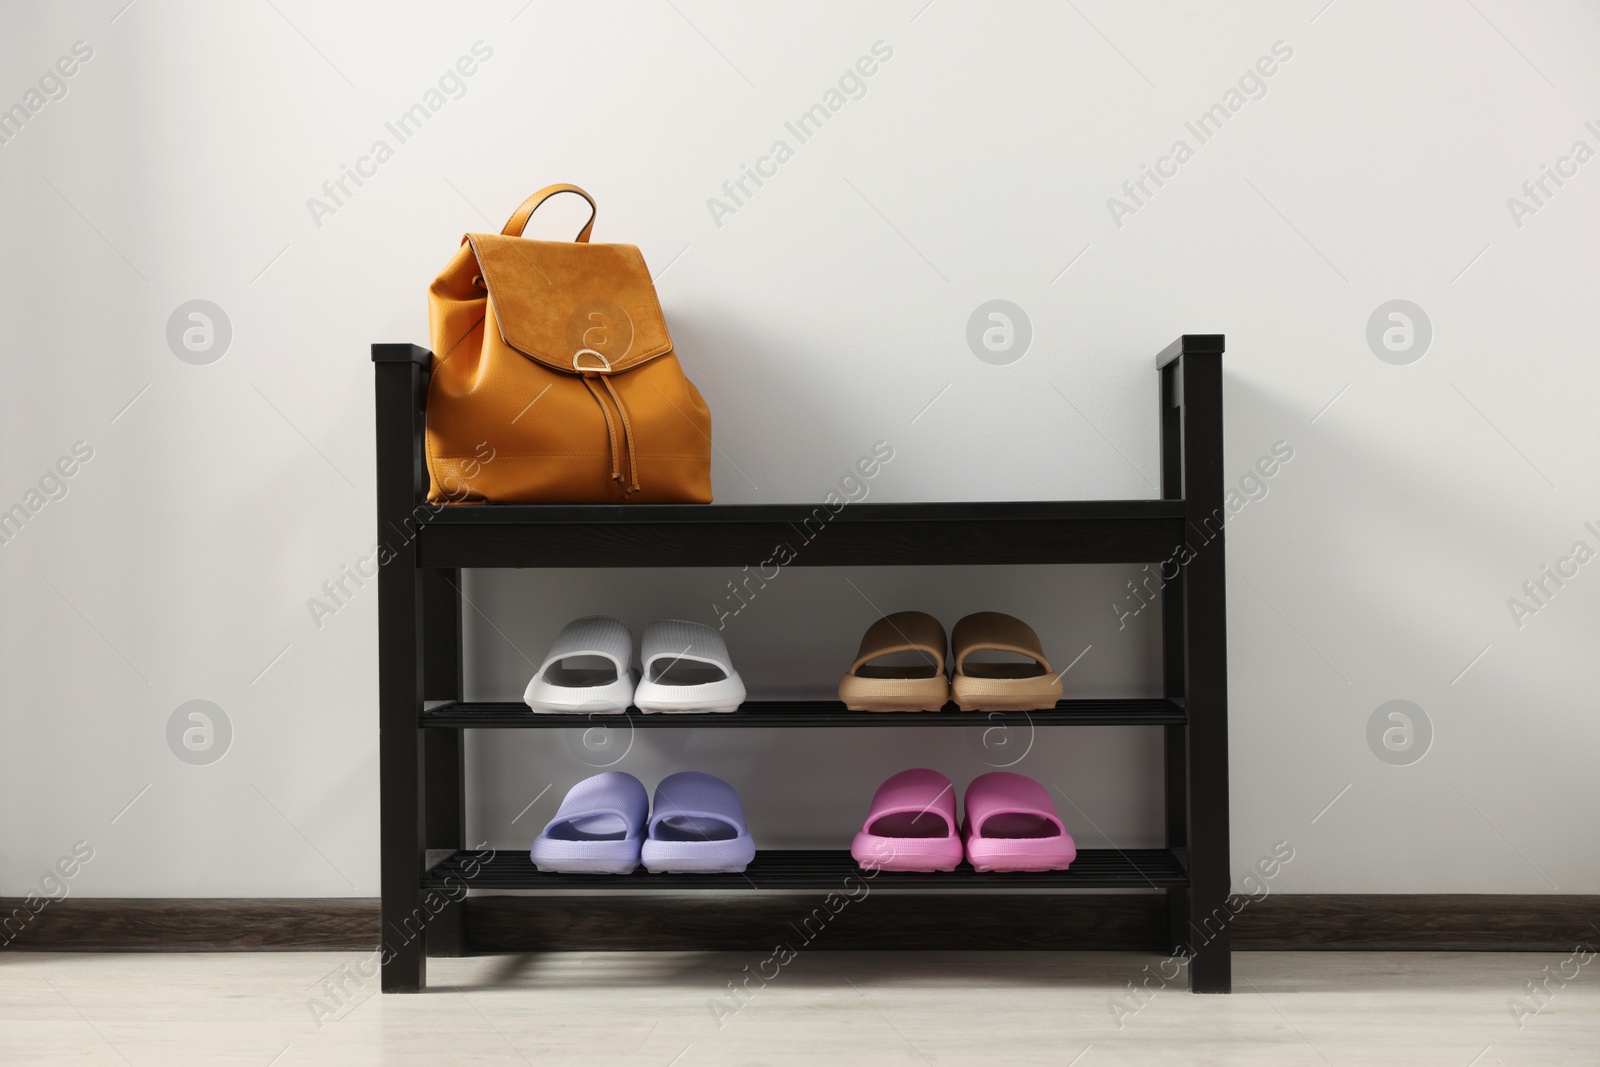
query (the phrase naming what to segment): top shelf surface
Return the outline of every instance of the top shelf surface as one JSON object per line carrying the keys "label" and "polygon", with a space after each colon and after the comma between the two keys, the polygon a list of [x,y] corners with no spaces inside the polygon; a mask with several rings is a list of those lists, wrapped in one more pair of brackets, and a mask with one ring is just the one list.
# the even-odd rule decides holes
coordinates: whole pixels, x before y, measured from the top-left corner
{"label": "top shelf surface", "polygon": [[879,503],[846,504],[833,512],[823,502],[779,504],[625,504],[609,505],[474,504],[444,506],[428,518],[429,525],[497,525],[593,523],[672,523],[721,524],[822,521],[817,513],[828,514],[827,522],[869,523],[902,522],[961,523],[1039,521],[1140,520],[1184,517],[1183,500],[1133,499],[1127,500]]}
{"label": "top shelf surface", "polygon": [[892,503],[827,504],[595,505],[479,504],[419,509],[418,565],[428,567],[786,566],[921,565],[1151,562],[1168,558],[1184,538],[1184,500],[1140,500]]}

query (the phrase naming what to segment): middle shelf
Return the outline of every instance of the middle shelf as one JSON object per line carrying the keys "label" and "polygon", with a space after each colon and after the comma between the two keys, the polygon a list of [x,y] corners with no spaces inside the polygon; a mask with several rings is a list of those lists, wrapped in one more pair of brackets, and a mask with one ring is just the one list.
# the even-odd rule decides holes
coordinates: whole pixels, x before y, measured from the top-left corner
{"label": "middle shelf", "polygon": [[749,701],[732,713],[642,714],[632,707],[622,714],[535,714],[524,703],[429,701],[419,719],[420,727],[454,729],[507,728],[718,728],[955,727],[1153,725],[1181,725],[1188,722],[1182,701],[1172,699],[1136,698],[1128,699],[1072,699],[1059,701],[1054,708],[1022,712],[958,711],[951,705],[937,712],[851,712],[840,701]]}

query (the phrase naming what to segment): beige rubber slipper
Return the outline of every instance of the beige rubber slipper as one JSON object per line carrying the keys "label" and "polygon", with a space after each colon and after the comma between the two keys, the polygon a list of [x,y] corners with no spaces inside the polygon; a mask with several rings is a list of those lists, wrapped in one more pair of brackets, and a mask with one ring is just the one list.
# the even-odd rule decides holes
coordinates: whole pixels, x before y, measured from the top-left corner
{"label": "beige rubber slipper", "polygon": [[[949,700],[949,685],[945,672],[947,640],[945,632],[938,620],[923,612],[907,611],[885,616],[871,625],[863,636],[856,659],[839,684],[839,696],[849,710],[883,712],[938,710]],[[873,665],[872,661],[905,652],[917,652],[929,656],[933,662],[905,666]]]}
{"label": "beige rubber slipper", "polygon": [[[951,696],[962,710],[985,711],[1016,711],[1054,708],[1064,688],[1044,654],[1035,631],[1016,617],[997,612],[979,612],[967,616],[958,621],[951,634],[954,671],[951,683]],[[1032,661],[1023,663],[990,663],[969,661],[970,654],[981,651],[996,651],[1021,655]]]}

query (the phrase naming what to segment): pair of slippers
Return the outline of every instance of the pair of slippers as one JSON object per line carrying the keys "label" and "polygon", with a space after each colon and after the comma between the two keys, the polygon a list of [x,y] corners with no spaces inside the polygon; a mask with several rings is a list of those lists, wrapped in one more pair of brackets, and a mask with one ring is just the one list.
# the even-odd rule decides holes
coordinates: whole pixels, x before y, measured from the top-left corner
{"label": "pair of slippers", "polygon": [[734,712],[745,699],[746,689],[719,634],[703,624],[679,620],[659,620],[646,627],[640,645],[641,672],[632,667],[633,638],[626,626],[615,618],[597,615],[576,619],[563,627],[525,691],[525,701],[535,713],[621,713],[633,704],[646,713]]}
{"label": "pair of slippers", "polygon": [[652,873],[742,872],[755,856],[755,846],[745,822],[741,799],[730,784],[711,775],[690,770],[673,774],[658,783],[652,811],[644,785],[634,775],[610,770],[581,781],[568,792],[557,813],[532,843],[530,857],[539,871],[578,874],[630,874],[642,863]]}
{"label": "pair of slippers", "polygon": [[954,784],[934,769],[911,769],[889,777],[877,791],[863,829],[855,837],[850,854],[863,869],[924,872],[953,871],[965,857],[978,872],[1065,871],[1076,857],[1075,843],[1062,824],[1048,791],[1035,779],[1002,770],[979,776],[969,784],[964,800],[965,818],[958,825]]}
{"label": "pair of slippers", "polygon": [[[850,710],[891,712],[939,709],[952,699],[961,710],[994,711],[1020,711],[1053,708],[1064,692],[1060,676],[1053,671],[1034,630],[1016,617],[996,612],[981,612],[964,616],[955,626],[947,645],[953,653],[953,676],[946,678],[946,633],[938,620],[923,612],[907,611],[891,614],[875,622],[862,637],[857,658],[839,685],[839,697]],[[994,656],[973,659],[975,653],[999,653],[1014,657],[1012,662],[985,662]],[[880,661],[905,658],[909,652],[923,660],[907,666]]]}

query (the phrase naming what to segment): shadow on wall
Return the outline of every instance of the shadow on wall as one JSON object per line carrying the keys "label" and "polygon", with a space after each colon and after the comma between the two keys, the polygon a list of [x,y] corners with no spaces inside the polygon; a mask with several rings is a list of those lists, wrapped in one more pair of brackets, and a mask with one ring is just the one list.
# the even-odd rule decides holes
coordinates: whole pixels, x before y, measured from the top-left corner
{"label": "shadow on wall", "polygon": [[[718,503],[820,502],[832,484],[878,440],[893,442],[892,426],[852,426],[838,398],[839,383],[816,373],[807,349],[782,332],[756,330],[734,307],[710,309],[663,300],[673,343],[688,375],[705,398],[713,417],[713,494]],[[800,456],[766,422],[773,408],[800,414],[813,447]],[[790,486],[800,471],[816,474],[816,486],[798,493],[774,487]]]}
{"label": "shadow on wall", "polygon": [[[1478,876],[1484,849],[1531,893],[1576,888],[1543,858],[1541,815],[1584,806],[1593,783],[1583,756],[1600,742],[1600,726],[1591,715],[1596,617],[1580,609],[1585,567],[1542,613],[1518,629],[1505,604],[1527,579],[1582,537],[1599,550],[1600,541],[1581,528],[1587,515],[1552,491],[1549,509],[1536,516],[1507,503],[1513,468],[1492,483],[1472,467],[1440,459],[1439,430],[1519,462],[1465,404],[1399,424],[1354,394],[1312,426],[1310,413],[1231,375],[1226,377],[1230,471],[1244,472],[1257,448],[1280,436],[1293,441],[1297,458],[1266,501],[1251,505],[1229,530],[1230,631],[1248,626],[1258,632],[1254,648],[1235,640],[1230,656],[1235,767],[1236,857],[1254,840],[1288,836],[1282,813],[1268,817],[1250,809],[1250,793],[1309,808],[1293,821],[1303,837],[1307,820],[1348,780],[1354,791],[1317,830],[1333,834],[1321,848],[1304,850],[1306,873],[1319,861],[1331,870],[1385,870],[1413,891],[1441,890]],[[1414,725],[1433,750],[1384,758],[1368,725],[1382,705],[1398,699],[1415,702],[1421,723],[1392,722],[1402,743]],[[1327,794],[1313,799],[1284,779],[1316,780]],[[1436,427],[1426,450],[1420,442],[1430,419]],[[1535,494],[1544,486],[1530,469],[1525,473]],[[1253,835],[1240,821],[1274,827]],[[1561,530],[1561,511],[1571,510],[1570,530]]]}

